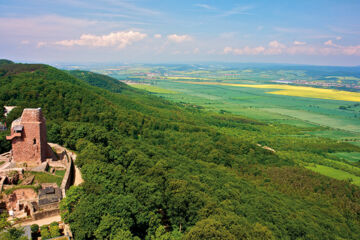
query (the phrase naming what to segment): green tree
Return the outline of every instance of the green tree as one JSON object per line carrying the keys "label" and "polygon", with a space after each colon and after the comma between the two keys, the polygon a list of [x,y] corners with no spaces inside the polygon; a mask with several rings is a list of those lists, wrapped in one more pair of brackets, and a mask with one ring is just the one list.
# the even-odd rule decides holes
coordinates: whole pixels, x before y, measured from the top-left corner
{"label": "green tree", "polygon": [[51,236],[48,226],[42,226],[40,229],[41,239],[45,240],[46,239],[50,239],[51,237]]}

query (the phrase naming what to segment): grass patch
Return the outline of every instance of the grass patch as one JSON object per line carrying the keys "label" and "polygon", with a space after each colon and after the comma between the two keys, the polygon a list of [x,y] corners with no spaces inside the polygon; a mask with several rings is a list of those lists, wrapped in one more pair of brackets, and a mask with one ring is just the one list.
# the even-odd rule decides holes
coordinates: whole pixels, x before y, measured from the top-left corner
{"label": "grass patch", "polygon": [[329,167],[321,165],[315,164],[311,165],[306,166],[306,168],[326,176],[340,180],[347,180],[351,179],[352,184],[360,186],[360,177],[358,177],[354,175],[347,172]]}
{"label": "grass patch", "polygon": [[56,176],[59,176],[63,178],[65,174],[66,170],[56,170],[55,173]]}
{"label": "grass patch", "polygon": [[263,108],[263,110],[271,112],[273,112],[296,118],[323,126],[338,129],[360,133],[360,129],[359,126],[358,121],[347,119],[343,119],[339,117],[332,117],[327,115],[310,112],[302,110],[296,110],[280,108]]}
{"label": "grass patch", "polygon": [[36,192],[38,192],[38,190],[42,187],[39,185],[17,185],[19,186],[15,186],[9,189],[4,190],[4,193],[7,195],[12,194],[15,190],[22,189],[32,189]]}
{"label": "grass patch", "polygon": [[44,172],[28,172],[29,175],[34,175],[34,182],[36,182],[40,184],[45,183],[55,183],[59,186],[60,186],[63,178],[62,176],[54,175]]}

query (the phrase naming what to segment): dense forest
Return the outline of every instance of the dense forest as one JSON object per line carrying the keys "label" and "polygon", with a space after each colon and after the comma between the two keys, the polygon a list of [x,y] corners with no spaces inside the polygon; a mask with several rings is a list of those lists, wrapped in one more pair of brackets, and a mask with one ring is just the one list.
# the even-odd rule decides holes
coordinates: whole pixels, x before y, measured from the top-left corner
{"label": "dense forest", "polygon": [[[246,239],[360,239],[360,188],[347,181],[340,181],[317,174],[303,167],[306,163],[322,163],[329,152],[341,152],[360,151],[359,147],[327,139],[302,135],[306,129],[278,124],[269,124],[226,113],[206,112],[190,104],[175,104],[140,90],[134,89],[107,76],[83,71],[62,71],[47,65],[35,64],[15,64],[9,61],[0,61],[0,105],[12,105],[19,106],[4,120],[8,124],[20,115],[24,107],[41,107],[47,120],[48,136],[49,141],[58,143],[79,153],[76,163],[80,168],[85,181],[80,187],[72,187],[61,204],[62,217],[71,227],[76,239],[145,239],[149,240]],[[11,147],[4,139],[5,132],[1,132],[0,151],[6,151]],[[274,151],[261,147],[270,146]]]}

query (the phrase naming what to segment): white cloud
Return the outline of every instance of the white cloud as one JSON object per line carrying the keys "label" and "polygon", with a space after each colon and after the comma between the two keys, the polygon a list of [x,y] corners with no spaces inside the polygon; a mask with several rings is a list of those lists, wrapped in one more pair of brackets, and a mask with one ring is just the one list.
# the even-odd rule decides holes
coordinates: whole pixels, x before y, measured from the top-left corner
{"label": "white cloud", "polygon": [[247,46],[243,48],[239,48],[225,47],[223,51],[224,54],[244,55],[257,55],[263,53],[265,50],[265,48],[261,46],[253,48]]}
{"label": "white cloud", "polygon": [[268,43],[269,47],[274,48],[285,48],[285,45],[282,44],[275,40]]}
{"label": "white cloud", "polygon": [[221,17],[226,17],[234,15],[249,15],[249,10],[251,10],[255,7],[251,6],[237,6],[233,8],[233,9],[226,11],[219,15]]}
{"label": "white cloud", "polygon": [[154,38],[158,39],[162,38],[162,35],[160,34],[154,34]]}
{"label": "white cloud", "polygon": [[346,47],[342,49],[342,53],[346,55],[355,55],[360,56],[360,45],[356,46],[352,46]]}
{"label": "white cloud", "polygon": [[333,43],[332,40],[327,40],[329,41],[324,42],[324,45],[329,46],[335,46],[337,45]]}
{"label": "white cloud", "polygon": [[79,39],[71,40],[64,40],[55,42],[56,45],[60,45],[68,47],[77,46],[103,47],[110,47],[115,46],[120,49],[132,44],[134,42],[139,41],[147,37],[147,35],[143,33],[131,31],[126,31],[128,32],[122,31],[124,32],[113,32],[107,35],[100,35],[100,36],[89,34],[85,34],[81,35]]}
{"label": "white cloud", "polygon": [[295,45],[306,45],[306,42],[300,41],[296,41],[296,40],[292,43]]}
{"label": "white cloud", "polygon": [[215,8],[207,4],[194,4],[196,5],[193,5],[201,8],[210,10],[214,10]]}
{"label": "white cloud", "polygon": [[286,53],[292,55],[300,54],[307,55],[313,55],[317,54],[317,48],[313,47],[314,46],[300,45],[294,45],[296,46],[291,46],[286,49]]}
{"label": "white cloud", "polygon": [[199,48],[195,48],[193,51],[194,54],[198,54],[200,52]]}
{"label": "white cloud", "polygon": [[360,56],[360,45],[354,46],[345,46],[334,44],[331,39],[327,41],[323,43],[326,46],[315,46],[307,45],[306,43],[300,42],[302,44],[294,44],[289,47],[277,41],[271,41],[266,48],[261,46],[255,47],[248,47],[248,46],[241,48],[233,48],[229,46],[225,47],[222,54],[245,55],[257,55],[261,54],[266,55],[277,55],[281,54],[298,55],[296,54],[303,55],[353,55]]}
{"label": "white cloud", "polygon": [[341,40],[343,38],[341,36],[337,36],[336,39],[337,40]]}
{"label": "white cloud", "polygon": [[177,43],[181,43],[187,41],[191,41],[192,39],[192,37],[188,35],[184,34],[186,35],[182,35],[172,34],[173,35],[168,35],[167,38],[169,40]]}

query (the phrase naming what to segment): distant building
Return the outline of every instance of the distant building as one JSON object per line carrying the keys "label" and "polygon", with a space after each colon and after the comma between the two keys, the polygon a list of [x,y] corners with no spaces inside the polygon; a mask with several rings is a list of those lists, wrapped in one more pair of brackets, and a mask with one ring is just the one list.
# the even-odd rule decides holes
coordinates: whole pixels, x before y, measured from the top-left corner
{"label": "distant building", "polygon": [[21,117],[13,121],[11,127],[11,135],[6,137],[6,139],[11,141],[12,145],[12,158],[14,162],[21,163],[27,163],[29,166],[38,165],[45,161],[53,156],[50,146],[47,144],[46,129],[46,123],[42,113],[41,108],[27,108],[24,109]]}

